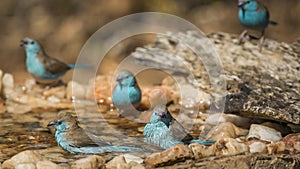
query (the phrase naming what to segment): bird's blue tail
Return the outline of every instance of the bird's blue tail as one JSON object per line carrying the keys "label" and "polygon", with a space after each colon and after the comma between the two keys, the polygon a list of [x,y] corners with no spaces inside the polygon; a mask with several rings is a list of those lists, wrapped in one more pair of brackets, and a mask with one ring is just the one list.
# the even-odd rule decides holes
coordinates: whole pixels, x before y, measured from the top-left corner
{"label": "bird's blue tail", "polygon": [[101,147],[101,150],[113,153],[114,152],[124,153],[129,152],[136,152],[143,151],[143,149],[135,147],[123,146],[105,146]]}
{"label": "bird's blue tail", "polygon": [[197,143],[202,144],[206,146],[209,146],[215,144],[216,141],[212,140],[191,140],[190,143]]}
{"label": "bird's blue tail", "polygon": [[81,64],[74,64],[76,65],[72,64],[67,65],[70,66],[68,67],[72,69],[79,68],[92,68],[92,66],[91,65]]}
{"label": "bird's blue tail", "polygon": [[81,147],[77,149],[73,152],[77,152],[87,154],[101,154],[118,153],[122,153],[137,152],[144,151],[143,149],[135,147],[125,146],[102,146],[98,147]]}

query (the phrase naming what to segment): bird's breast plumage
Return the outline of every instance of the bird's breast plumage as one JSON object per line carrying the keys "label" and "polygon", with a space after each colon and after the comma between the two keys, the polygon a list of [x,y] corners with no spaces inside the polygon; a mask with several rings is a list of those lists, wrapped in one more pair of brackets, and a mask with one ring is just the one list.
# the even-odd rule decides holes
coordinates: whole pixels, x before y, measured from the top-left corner
{"label": "bird's breast plumage", "polygon": [[268,15],[266,10],[256,10],[252,11],[246,10],[241,8],[239,11],[238,16],[240,21],[244,26],[249,27],[253,29],[264,29],[269,24],[269,20]]}

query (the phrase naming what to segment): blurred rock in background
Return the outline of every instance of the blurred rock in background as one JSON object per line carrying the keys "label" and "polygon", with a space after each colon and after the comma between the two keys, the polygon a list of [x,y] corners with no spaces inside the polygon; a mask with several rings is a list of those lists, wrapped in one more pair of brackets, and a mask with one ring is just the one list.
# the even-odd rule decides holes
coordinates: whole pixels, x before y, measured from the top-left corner
{"label": "blurred rock in background", "polygon": [[[29,0],[25,1],[15,0],[1,0],[0,3],[0,37],[1,41],[0,50],[0,68],[6,72],[14,74],[17,82],[23,82],[25,78],[30,77],[25,68],[25,54],[22,48],[19,47],[20,40],[25,37],[30,37],[39,40],[44,46],[47,53],[67,63],[75,63],[81,49],[89,37],[96,31],[104,25],[120,17],[133,13],[150,11],[170,13],[188,20],[197,26],[206,33],[217,32],[219,31],[238,34],[242,32],[243,28],[237,18],[237,1],[229,0],[189,0],[185,1],[175,0],[166,0],[162,1],[158,0],[113,0],[109,1],[99,0],[82,1],[80,0],[57,0],[47,1]],[[281,41],[294,42],[300,35],[300,1],[298,0],[291,0],[284,2],[280,0],[262,0],[265,5],[269,8],[272,20],[278,21],[279,26],[267,28],[266,37]],[[143,46],[146,42],[139,38],[129,43],[122,46],[119,52],[112,52],[112,59],[125,56],[137,46]],[[64,78],[70,80],[72,73],[68,73]],[[104,67],[103,70],[108,71]]]}

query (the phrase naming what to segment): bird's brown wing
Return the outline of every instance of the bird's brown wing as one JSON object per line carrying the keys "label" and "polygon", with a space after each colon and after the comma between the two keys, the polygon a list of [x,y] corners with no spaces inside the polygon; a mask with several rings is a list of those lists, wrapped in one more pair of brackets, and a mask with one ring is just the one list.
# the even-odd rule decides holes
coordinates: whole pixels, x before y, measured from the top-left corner
{"label": "bird's brown wing", "polygon": [[69,130],[67,133],[67,140],[72,140],[72,142],[73,146],[80,147],[85,147],[94,146],[96,147],[101,146],[105,146],[110,145],[110,144],[106,142],[99,137],[91,134],[89,136],[82,128],[78,127],[76,128],[69,129]]}
{"label": "bird's brown wing", "polygon": [[259,2],[256,3],[258,3],[258,7],[257,11],[259,12],[262,11],[266,11],[267,18],[271,17],[270,16],[268,8],[266,6]]}
{"label": "bird's brown wing", "polygon": [[47,73],[52,74],[57,74],[64,73],[71,68],[66,64],[55,58],[49,56],[42,52],[39,52],[38,55],[38,57],[42,64],[44,64],[46,69]]}

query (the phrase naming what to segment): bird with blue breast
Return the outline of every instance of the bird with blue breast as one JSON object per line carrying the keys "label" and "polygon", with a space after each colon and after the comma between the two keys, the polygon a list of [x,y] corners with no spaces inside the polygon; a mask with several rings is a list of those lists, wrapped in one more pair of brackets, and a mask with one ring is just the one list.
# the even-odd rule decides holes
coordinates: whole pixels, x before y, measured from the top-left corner
{"label": "bird with blue breast", "polygon": [[239,9],[238,16],[239,20],[243,26],[250,29],[255,30],[261,31],[261,35],[259,38],[249,35],[247,30],[244,30],[241,34],[239,38],[239,44],[243,43],[244,38],[246,37],[254,39],[259,39],[259,47],[261,51],[264,41],[265,37],[265,29],[266,29],[268,25],[276,25],[278,24],[274,21],[270,20],[270,15],[268,9],[262,4],[255,0],[238,0],[238,5]]}
{"label": "bird with blue breast", "polygon": [[21,44],[20,46],[24,48],[26,55],[26,67],[28,72],[32,74],[35,78],[40,79],[52,80],[56,80],[60,77],[64,75],[67,71],[76,68],[89,68],[92,66],[86,65],[81,65],[67,64],[55,58],[48,55],[43,48],[39,42],[33,39],[29,38],[25,38],[21,40]]}
{"label": "bird with blue breast", "polygon": [[104,140],[99,136],[90,133],[79,126],[77,119],[68,112],[60,112],[56,120],[49,122],[48,126],[52,126],[56,129],[55,133],[55,137],[56,141],[60,147],[69,152],[73,154],[77,153],[90,154],[98,154],[117,153],[136,152],[145,151],[142,149],[137,147],[127,146],[114,146],[109,142]]}
{"label": "bird with blue breast", "polygon": [[172,147],[178,144],[184,144],[186,145],[192,143],[199,143],[205,145],[211,145],[215,143],[215,141],[213,140],[200,140],[194,139],[191,135],[187,133],[183,126],[174,118],[172,116],[168,110],[166,105],[162,104],[161,104],[154,107],[150,120],[150,122],[146,124],[143,134],[147,144],[154,145],[162,148],[165,149]]}
{"label": "bird with blue breast", "polygon": [[136,109],[140,106],[142,97],[142,93],[140,88],[133,73],[128,70],[122,70],[117,73],[116,80],[116,84],[112,92],[112,100],[115,106],[119,109],[120,115],[124,116],[129,118],[131,116],[136,117],[138,116],[140,111]]}

